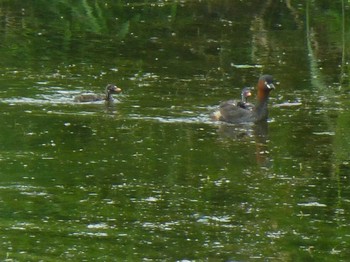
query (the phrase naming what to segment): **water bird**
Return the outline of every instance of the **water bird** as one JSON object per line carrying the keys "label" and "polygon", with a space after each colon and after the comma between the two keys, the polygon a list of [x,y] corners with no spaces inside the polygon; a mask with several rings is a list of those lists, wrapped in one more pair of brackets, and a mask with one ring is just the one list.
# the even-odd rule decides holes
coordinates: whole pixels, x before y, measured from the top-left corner
{"label": "water bird", "polygon": [[77,102],[91,102],[104,101],[111,102],[113,99],[112,95],[114,94],[118,94],[122,91],[120,88],[113,84],[108,84],[105,89],[105,93],[104,95],[88,94],[80,94],[82,95],[75,96],[74,101]]}
{"label": "water bird", "polygon": [[[224,101],[220,103],[219,108],[231,106],[237,106],[242,108],[251,110],[253,107],[253,105],[252,104],[248,102],[248,97],[252,96],[251,89],[252,88],[246,87],[242,89],[241,94],[241,100],[232,100]],[[221,113],[219,112],[221,111],[216,111],[211,114],[211,118],[214,120],[220,120]]]}
{"label": "water bird", "polygon": [[269,95],[271,90],[275,89],[273,82],[273,77],[270,75],[262,75],[259,79],[257,85],[257,101],[254,107],[250,108],[245,108],[236,103],[230,102],[231,100],[220,103],[219,110],[212,114],[212,119],[217,121],[221,121],[231,123],[239,123],[252,122],[256,123],[262,121],[266,121],[268,117],[268,105]]}
{"label": "water bird", "polygon": [[[241,101],[239,101],[237,102],[237,106],[238,106],[245,109],[252,110],[254,106],[254,105],[248,102],[248,97],[251,97],[252,95],[251,89],[250,87],[246,87],[242,89],[241,96]],[[226,102],[223,102],[219,105],[221,105]],[[228,100],[231,101],[233,100]]]}

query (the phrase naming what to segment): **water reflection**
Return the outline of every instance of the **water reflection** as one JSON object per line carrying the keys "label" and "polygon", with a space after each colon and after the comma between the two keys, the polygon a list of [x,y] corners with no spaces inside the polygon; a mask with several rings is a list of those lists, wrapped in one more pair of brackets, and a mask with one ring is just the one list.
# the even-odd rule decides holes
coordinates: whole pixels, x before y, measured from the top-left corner
{"label": "water reflection", "polygon": [[256,162],[259,166],[263,166],[268,167],[271,160],[269,157],[268,143],[268,122],[263,121],[258,123],[252,124],[250,123],[237,125],[224,123],[220,125],[218,129],[218,133],[221,137],[228,138],[239,141],[245,141],[245,143],[254,143],[256,147]]}
{"label": "water reflection", "polygon": [[[111,1],[107,2],[82,1],[72,4],[62,0],[58,5],[51,1],[15,1],[2,1],[1,45],[0,114],[1,123],[0,142],[0,217],[2,237],[0,260],[75,260],[80,261],[103,260],[192,260],[245,261],[254,260],[307,261],[318,260],[345,261],[349,258],[347,214],[350,209],[349,170],[349,126],[347,73],[349,72],[347,39],[348,4],[329,1],[159,1]],[[212,123],[209,118],[210,106],[232,93],[232,89],[250,82],[263,72],[273,72],[284,86],[270,101],[276,105],[270,109],[275,121],[256,125],[238,126]],[[126,91],[114,104],[95,103],[80,105],[73,102],[73,97],[82,91],[100,92],[98,87],[117,80]]]}

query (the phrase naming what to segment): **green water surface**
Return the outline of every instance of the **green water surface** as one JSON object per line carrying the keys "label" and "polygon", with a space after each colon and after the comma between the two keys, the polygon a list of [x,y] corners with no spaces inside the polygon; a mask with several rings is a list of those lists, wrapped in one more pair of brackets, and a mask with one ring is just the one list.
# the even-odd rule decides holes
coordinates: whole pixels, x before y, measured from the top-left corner
{"label": "green water surface", "polygon": [[[346,261],[350,256],[350,181],[349,44],[349,3],[345,1],[241,1],[72,1],[0,1],[0,261]],[[271,94],[268,122],[263,124],[237,126],[212,122],[209,115],[222,100],[238,97],[243,86],[254,86],[259,76],[265,73],[273,74],[277,87]],[[73,102],[74,96],[83,92],[103,93],[106,83],[116,83],[124,91],[110,104],[102,102],[81,104]]]}

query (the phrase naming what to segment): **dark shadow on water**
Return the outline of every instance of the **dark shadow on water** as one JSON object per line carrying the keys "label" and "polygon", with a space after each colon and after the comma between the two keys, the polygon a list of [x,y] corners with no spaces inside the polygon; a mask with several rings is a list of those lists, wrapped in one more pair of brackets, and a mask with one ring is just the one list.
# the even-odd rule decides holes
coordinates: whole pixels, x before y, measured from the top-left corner
{"label": "dark shadow on water", "polygon": [[256,148],[256,161],[259,166],[269,167],[271,161],[269,157],[269,152],[267,143],[268,141],[268,122],[259,122],[261,123],[253,124],[249,123],[237,125],[223,123],[218,129],[218,133],[221,137],[239,141],[243,140],[254,141]]}
{"label": "dark shadow on water", "polygon": [[109,115],[117,115],[118,113],[118,108],[115,102],[114,101],[112,102],[104,102],[105,104],[105,112]]}

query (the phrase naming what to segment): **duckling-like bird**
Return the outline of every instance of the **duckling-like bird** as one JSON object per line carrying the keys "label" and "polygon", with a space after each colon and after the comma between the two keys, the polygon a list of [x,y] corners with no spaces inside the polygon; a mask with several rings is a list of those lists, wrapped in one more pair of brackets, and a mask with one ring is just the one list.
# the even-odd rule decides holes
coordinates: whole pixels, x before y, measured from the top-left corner
{"label": "duckling-like bird", "polygon": [[241,94],[241,100],[237,101],[238,100],[230,100],[221,102],[219,107],[225,107],[226,104],[235,105],[242,108],[251,110],[253,107],[253,105],[252,104],[248,102],[248,97],[252,96],[251,89],[250,87],[246,87],[242,89]]}
{"label": "duckling-like bird", "polygon": [[250,87],[244,87],[241,93],[241,101],[237,102],[237,105],[242,108],[246,109],[251,110],[253,109],[254,105],[248,102],[248,97],[250,97],[252,96],[251,89]]}
{"label": "duckling-like bird", "polygon": [[102,100],[109,102],[113,100],[112,94],[119,94],[122,90],[115,85],[113,84],[108,84],[106,87],[105,95],[87,94],[82,94],[75,97],[74,100],[76,102],[89,102],[104,101]]}
{"label": "duckling-like bird", "polygon": [[268,116],[268,104],[269,94],[272,89],[276,89],[273,83],[273,77],[270,75],[262,75],[259,79],[257,86],[257,101],[255,107],[252,108],[241,106],[237,103],[233,103],[229,101],[223,102],[219,105],[219,110],[212,114],[212,119],[231,123],[258,122],[267,120]]}
{"label": "duckling-like bird", "polygon": [[[223,108],[233,106],[233,107],[236,106],[245,109],[252,110],[254,106],[250,103],[248,101],[248,97],[250,97],[252,95],[250,87],[246,87],[242,89],[241,94],[241,100],[237,100],[233,99],[232,100],[224,101],[220,103],[219,108]],[[211,115],[211,119],[217,121],[221,120],[221,114],[219,110],[214,112]]]}

